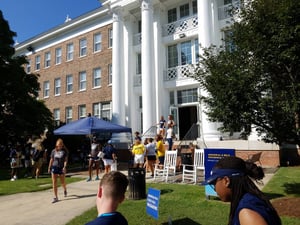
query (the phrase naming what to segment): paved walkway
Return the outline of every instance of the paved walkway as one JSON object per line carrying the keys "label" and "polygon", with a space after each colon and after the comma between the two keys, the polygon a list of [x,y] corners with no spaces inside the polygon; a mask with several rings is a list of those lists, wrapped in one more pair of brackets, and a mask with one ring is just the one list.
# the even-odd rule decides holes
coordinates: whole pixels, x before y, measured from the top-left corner
{"label": "paved walkway", "polygon": [[[95,206],[96,194],[99,185],[99,181],[95,181],[87,182],[84,180],[79,182],[73,183],[67,185],[68,197],[63,197],[63,188],[58,188],[59,196],[59,202],[53,204],[51,203],[53,194],[51,189],[44,191],[29,193],[25,193],[3,196],[0,197],[0,223],[4,225],[64,225],[76,216],[80,215],[87,210]],[[266,184],[274,173],[267,173],[263,182]],[[146,178],[146,182],[153,181],[153,179]],[[123,171],[127,176],[127,171]]]}

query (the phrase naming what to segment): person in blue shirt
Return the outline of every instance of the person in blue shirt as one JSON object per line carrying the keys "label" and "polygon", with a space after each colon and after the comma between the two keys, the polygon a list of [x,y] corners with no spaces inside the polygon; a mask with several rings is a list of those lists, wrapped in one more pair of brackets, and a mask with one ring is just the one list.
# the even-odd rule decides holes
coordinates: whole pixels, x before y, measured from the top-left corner
{"label": "person in blue shirt", "polygon": [[129,182],[127,178],[123,173],[116,171],[112,171],[105,174],[102,178],[100,182],[97,194],[96,205],[97,205],[98,217],[94,220],[90,222],[86,223],[86,225],[128,225],[128,221],[126,219],[121,213],[117,211],[118,206],[124,201],[125,197],[125,193]]}
{"label": "person in blue shirt", "polygon": [[259,181],[264,177],[264,173],[262,167],[258,166],[252,162],[247,162],[240,158],[233,156],[225,157],[219,160],[211,171],[211,176],[206,179],[202,184],[205,185],[212,185],[219,197],[223,202],[231,202],[228,225],[281,225],[281,220],[275,209],[265,195],[259,189],[252,180]]}
{"label": "person in blue shirt", "polygon": [[112,142],[111,140],[108,140],[107,144],[104,148],[103,151],[103,155],[104,153],[103,159],[105,171],[105,173],[107,173],[111,171],[111,166],[114,162],[115,164],[116,156],[116,149],[113,147]]}

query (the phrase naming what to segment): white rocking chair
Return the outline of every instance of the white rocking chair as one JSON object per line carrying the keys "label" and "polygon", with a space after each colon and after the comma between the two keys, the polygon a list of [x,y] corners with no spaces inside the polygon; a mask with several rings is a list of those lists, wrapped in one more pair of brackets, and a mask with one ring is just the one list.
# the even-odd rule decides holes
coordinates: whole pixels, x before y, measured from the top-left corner
{"label": "white rocking chair", "polygon": [[163,179],[165,179],[165,182],[168,182],[168,179],[169,175],[176,175],[176,170],[177,154],[177,150],[168,150],[170,151],[166,151],[165,156],[164,164],[163,166],[159,164],[155,164],[154,173],[154,180],[159,177],[160,177]]}
{"label": "white rocking chair", "polygon": [[193,182],[195,185],[197,182],[197,174],[198,170],[203,170],[204,172],[204,149],[195,149],[194,156],[193,165],[190,165],[182,164],[183,168],[182,177],[182,182],[185,182],[185,180],[189,180]]}

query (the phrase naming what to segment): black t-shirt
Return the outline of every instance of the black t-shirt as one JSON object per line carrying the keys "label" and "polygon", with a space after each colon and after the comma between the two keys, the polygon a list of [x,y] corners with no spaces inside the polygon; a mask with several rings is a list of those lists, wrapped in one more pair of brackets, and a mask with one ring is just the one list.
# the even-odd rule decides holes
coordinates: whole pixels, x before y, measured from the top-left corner
{"label": "black t-shirt", "polygon": [[86,223],[86,225],[128,225],[128,223],[126,219],[121,213],[117,212],[114,212],[110,213],[106,213],[99,216],[94,220],[90,222]]}

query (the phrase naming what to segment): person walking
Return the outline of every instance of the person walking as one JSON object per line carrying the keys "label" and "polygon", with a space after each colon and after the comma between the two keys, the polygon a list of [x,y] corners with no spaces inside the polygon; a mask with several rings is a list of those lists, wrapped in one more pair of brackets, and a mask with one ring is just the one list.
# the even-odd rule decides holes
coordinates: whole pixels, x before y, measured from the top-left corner
{"label": "person walking", "polygon": [[105,174],[102,178],[100,182],[98,190],[96,199],[96,203],[98,214],[97,218],[90,222],[86,223],[86,225],[107,225],[111,224],[122,225],[128,225],[128,221],[121,213],[117,211],[118,207],[125,199],[125,193],[129,182],[126,176],[120,172],[116,171],[112,171]]}
{"label": "person walking", "polygon": [[62,139],[58,139],[56,142],[56,147],[52,150],[49,163],[48,170],[49,174],[51,172],[52,183],[53,187],[53,191],[54,197],[52,203],[54,203],[58,202],[57,179],[59,177],[60,177],[60,181],[62,186],[64,190],[64,197],[67,197],[67,191],[65,179],[66,170],[68,162],[68,151],[64,144]]}
{"label": "person walking", "polygon": [[150,168],[152,178],[154,175],[154,165],[156,162],[156,155],[155,151],[156,147],[155,143],[153,142],[153,138],[149,138],[148,141],[148,143],[146,145],[146,159],[147,163],[146,163],[149,168]]}
{"label": "person walking", "polygon": [[98,156],[99,152],[101,151],[101,147],[97,141],[96,137],[93,137],[93,141],[92,141],[90,154],[88,155],[89,159],[89,179],[88,177],[87,182],[91,181],[92,179],[92,175],[93,165],[95,168],[96,172],[96,176],[95,180],[99,180],[100,161],[101,160]]}
{"label": "person walking", "polygon": [[261,180],[264,176],[264,173],[262,167],[258,166],[254,163],[250,162],[246,162],[242,159],[234,156],[226,157],[219,160],[211,171],[211,175],[201,184],[206,185],[211,185],[217,193],[221,200],[225,202],[230,202],[230,209],[228,225],[253,225],[251,224],[260,225],[281,225],[280,217],[268,199],[258,188],[253,181]]}
{"label": "person walking", "polygon": [[145,151],[145,147],[143,143],[141,143],[141,139],[140,137],[136,137],[135,140],[135,144],[133,146],[132,150],[132,154],[134,158],[134,168],[142,168],[144,164]]}
{"label": "person walking", "polygon": [[111,166],[116,160],[116,149],[113,147],[112,142],[113,141],[109,140],[103,150],[103,159],[105,171],[105,173],[107,173],[111,171]]}
{"label": "person walking", "polygon": [[165,148],[163,142],[163,137],[160,135],[156,135],[156,152],[159,162],[159,164],[164,165],[165,152]]}

